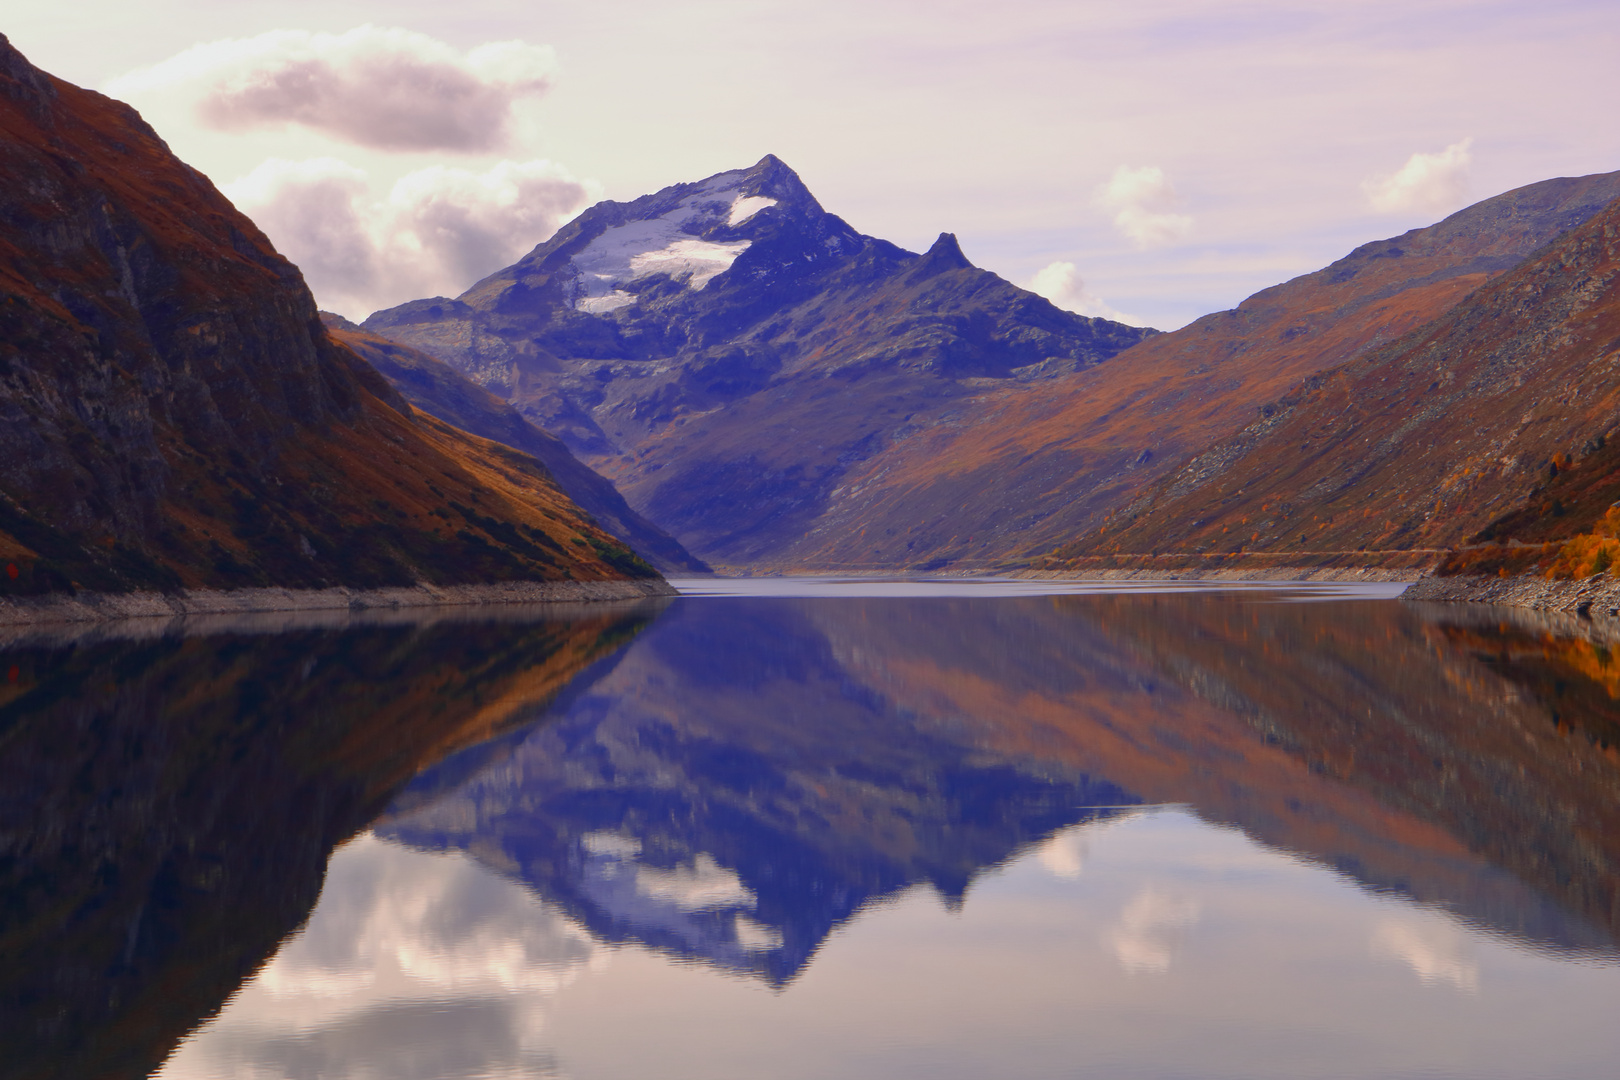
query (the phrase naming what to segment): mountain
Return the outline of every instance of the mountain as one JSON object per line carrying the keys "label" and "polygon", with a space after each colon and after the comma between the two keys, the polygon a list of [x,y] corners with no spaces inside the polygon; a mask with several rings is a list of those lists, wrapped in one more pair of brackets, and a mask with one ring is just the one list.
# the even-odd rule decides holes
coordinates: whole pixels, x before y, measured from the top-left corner
{"label": "mountain", "polygon": [[325,332],[301,275],[201,174],[184,165],[130,107],[36,70],[0,36],[0,457],[7,465],[0,482],[0,599],[84,589],[99,592],[252,586],[378,586],[656,577],[649,567],[587,519],[534,459],[414,413],[377,373]]}
{"label": "mountain", "polygon": [[664,573],[708,573],[710,569],[665,532],[630,508],[611,482],[580,462],[560,439],[530,424],[509,404],[461,375],[448,365],[422,351],[367,332],[342,317],[322,311],[321,318],[331,336],[370,363],[410,405],[460,429],[526,453],[544,465],[559,487],[606,531],[626,544]]}
{"label": "mountain", "polygon": [[1434,225],[1363,246],[1324,268],[1255,294],[1233,310],[1214,313],[1176,331],[1151,337],[1109,362],[1039,384],[987,389],[948,414],[915,420],[909,434],[851,469],[813,529],[777,556],[788,564],[834,567],[981,567],[1020,563],[1087,532],[1200,451],[1247,426],[1260,409],[1309,377],[1371,351],[1423,326],[1563,232],[1589,219],[1620,193],[1620,172],[1532,184],[1470,206]]}
{"label": "mountain", "polygon": [[[1057,551],[1053,559],[1124,552],[1303,551],[1310,555],[1361,548],[1385,551],[1450,548],[1522,505],[1549,480],[1607,444],[1620,409],[1620,203],[1618,199],[1511,271],[1476,291],[1452,310],[1400,340],[1312,378],[1264,409],[1260,419],[1199,455],[1126,510],[1112,523]],[[1532,530],[1504,522],[1502,539]],[[1607,508],[1589,506],[1584,520],[1591,522]]]}
{"label": "mountain", "polygon": [[1095,367],[1154,332],[1074,315],[971,265],[950,233],[921,256],[860,233],[824,210],[790,168],[769,155],[753,167],[674,186],[628,203],[604,202],[589,209],[515,264],[479,282],[457,299],[424,299],[371,315],[363,328],[427,351],[503,398],[615,482],[631,504],[707,560],[728,564],[772,563],[817,528],[863,463],[930,424],[943,422],[991,388],[1020,383],[1047,384],[1066,373]]}

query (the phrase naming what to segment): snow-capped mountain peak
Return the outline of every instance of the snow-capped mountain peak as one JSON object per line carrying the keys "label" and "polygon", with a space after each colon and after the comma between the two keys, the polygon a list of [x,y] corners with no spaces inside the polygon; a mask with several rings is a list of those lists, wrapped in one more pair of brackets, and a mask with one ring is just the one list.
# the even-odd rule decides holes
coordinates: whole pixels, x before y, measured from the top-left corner
{"label": "snow-capped mountain peak", "polygon": [[754,170],[736,170],[709,178],[667,210],[653,217],[636,219],[605,229],[569,259],[575,277],[568,301],[577,310],[600,314],[635,303],[636,297],[623,286],[642,278],[663,274],[697,292],[725,270],[753,243],[750,239],[713,239],[714,234],[739,227],[779,201],[774,198],[744,192]]}

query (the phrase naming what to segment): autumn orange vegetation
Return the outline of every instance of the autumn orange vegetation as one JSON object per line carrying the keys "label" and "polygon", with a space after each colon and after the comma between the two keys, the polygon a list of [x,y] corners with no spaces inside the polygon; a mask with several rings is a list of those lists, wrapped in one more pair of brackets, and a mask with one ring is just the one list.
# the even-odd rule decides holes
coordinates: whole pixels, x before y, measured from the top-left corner
{"label": "autumn orange vegetation", "polygon": [[539,461],[417,414],[371,367],[328,335],[299,273],[203,176],[180,161],[132,108],[35,70],[0,34],[0,304],[0,520],[0,598],[58,593],[198,588],[452,585],[502,581],[592,581],[657,575],[567,498]]}

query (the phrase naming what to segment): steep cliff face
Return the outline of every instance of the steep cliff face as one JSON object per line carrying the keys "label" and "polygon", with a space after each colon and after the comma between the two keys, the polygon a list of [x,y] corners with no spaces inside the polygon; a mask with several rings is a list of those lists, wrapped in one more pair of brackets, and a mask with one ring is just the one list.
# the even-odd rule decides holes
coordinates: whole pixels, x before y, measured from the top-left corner
{"label": "steep cliff face", "polygon": [[615,540],[591,525],[534,460],[417,417],[374,371],[326,334],[298,271],[198,173],[178,160],[130,107],[39,72],[0,37],[0,461],[1,596],[87,588],[108,591],[189,586],[360,586],[512,580],[600,579],[651,572]]}
{"label": "steep cliff face", "polygon": [[[1604,445],[1620,408],[1620,202],[1614,203],[1419,331],[1308,381],[1268,408],[1257,422],[1195,458],[1120,516],[1120,520],[1058,551],[1055,558],[1139,551],[1331,551],[1361,548],[1394,551],[1455,546],[1522,503],[1551,477]],[[1530,523],[1510,519],[1500,531],[1540,539]],[[1592,505],[1581,520],[1591,522],[1603,509]]]}
{"label": "steep cliff face", "polygon": [[1150,338],[1109,362],[1044,383],[985,389],[971,400],[893,430],[886,449],[851,469],[812,529],[783,554],[790,563],[828,566],[989,565],[1044,552],[1098,525],[1192,455],[1250,424],[1260,406],[1280,398],[1303,379],[1370,351],[1421,327],[1561,233],[1589,219],[1620,193],[1620,173],[1541,182],[1483,201],[1430,227],[1363,246],[1328,267],[1258,293],[1233,310],[1211,314],[1180,330]]}
{"label": "steep cliff face", "polygon": [[1099,364],[1153,332],[1071,314],[971,264],[949,233],[921,256],[859,233],[820,206],[798,177],[779,160],[769,156],[752,167],[669,188],[629,203],[595,205],[523,259],[457,297],[416,301],[369,317],[364,328],[427,350],[509,401],[616,483],[634,508],[669,530],[702,558],[723,563],[777,563],[827,514],[847,476],[914,426],[948,414],[992,386],[1048,380]]}
{"label": "steep cliff face", "polygon": [[663,573],[707,573],[710,569],[659,527],[631,509],[612,483],[578,460],[561,440],[529,423],[513,406],[472,382],[445,363],[425,352],[368,332],[337,315],[323,312],[321,318],[332,337],[372,365],[410,405],[459,429],[526,453],[544,465],[560,488],[605,530],[625,543]]}

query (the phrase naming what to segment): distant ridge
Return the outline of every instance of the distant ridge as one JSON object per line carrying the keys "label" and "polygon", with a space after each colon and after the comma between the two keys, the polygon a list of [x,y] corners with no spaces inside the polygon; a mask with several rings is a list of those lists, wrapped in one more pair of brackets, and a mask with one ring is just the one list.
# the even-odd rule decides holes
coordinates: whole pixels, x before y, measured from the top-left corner
{"label": "distant ridge", "polygon": [[986,387],[967,402],[914,416],[905,436],[851,468],[813,528],[774,557],[786,565],[851,568],[1020,566],[1095,528],[1193,455],[1239,431],[1304,380],[1418,329],[1564,232],[1588,220],[1620,194],[1620,172],[1539,182],[1477,203],[1427,228],[1366,244],[1323,269],[1257,293],[1233,310],[1208,315],[1177,331],[1151,337],[1109,362],[1036,384]]}
{"label": "distant ridge", "polygon": [[378,370],[411,405],[458,428],[531,455],[547,468],[560,487],[604,529],[628,545],[664,573],[708,573],[710,569],[661,529],[632,510],[610,482],[580,462],[560,440],[528,423],[513,407],[428,354],[368,332],[338,315],[322,312],[321,319],[334,338],[357,353]]}
{"label": "distant ridge", "polygon": [[[1498,518],[1490,537],[1542,538],[1532,516],[1510,515],[1546,485],[1605,447],[1620,416],[1620,198],[1599,212],[1418,331],[1308,380],[1266,408],[1254,423],[1190,460],[1112,522],[1057,551],[1052,562],[1094,554],[1167,550],[1200,552],[1446,548],[1462,544]],[[1586,500],[1580,517],[1588,524],[1604,510]]]}

